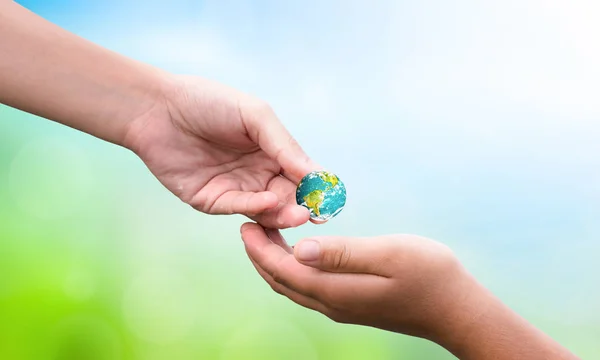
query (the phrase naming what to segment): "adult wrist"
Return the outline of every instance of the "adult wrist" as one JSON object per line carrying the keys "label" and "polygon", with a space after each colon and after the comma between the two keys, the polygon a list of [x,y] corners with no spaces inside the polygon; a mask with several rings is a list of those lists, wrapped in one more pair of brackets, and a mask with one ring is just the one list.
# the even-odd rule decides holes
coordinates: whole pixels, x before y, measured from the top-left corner
{"label": "adult wrist", "polygon": [[176,92],[176,83],[172,74],[158,69],[147,67],[147,75],[136,90],[141,100],[132,104],[133,106],[124,118],[120,136],[120,140],[117,144],[122,146],[136,153],[139,153],[140,144],[143,140],[145,130],[157,120],[170,118],[171,112],[169,104],[173,94]]}

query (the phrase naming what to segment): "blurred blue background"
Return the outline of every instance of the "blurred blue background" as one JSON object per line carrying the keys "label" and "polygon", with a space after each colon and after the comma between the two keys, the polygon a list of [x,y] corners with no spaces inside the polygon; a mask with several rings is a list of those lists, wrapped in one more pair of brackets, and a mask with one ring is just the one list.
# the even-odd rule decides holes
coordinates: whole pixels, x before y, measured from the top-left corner
{"label": "blurred blue background", "polygon": [[[421,1],[269,1],[257,0],[87,1],[18,1],[51,21],[105,47],[174,72],[206,76],[266,99],[312,158],[339,175],[348,188],[348,206],[335,220],[321,226],[307,225],[283,233],[291,243],[313,234],[366,235],[416,233],[448,244],[477,278],[519,313],[585,359],[600,354],[600,289],[598,282],[600,243],[600,41],[600,3],[591,0]],[[273,293],[248,263],[238,236],[242,217],[211,217],[196,213],[165,190],[131,153],[75,131],[6,107],[0,109],[0,359],[439,359],[452,359],[444,350],[428,342],[377,330],[336,324]]]}

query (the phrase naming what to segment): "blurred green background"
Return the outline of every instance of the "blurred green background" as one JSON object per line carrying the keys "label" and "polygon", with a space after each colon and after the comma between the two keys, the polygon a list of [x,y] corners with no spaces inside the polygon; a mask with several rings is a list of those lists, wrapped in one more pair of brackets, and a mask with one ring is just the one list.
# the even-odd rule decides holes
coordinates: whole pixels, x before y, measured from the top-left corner
{"label": "blurred green background", "polygon": [[[291,243],[316,233],[361,236],[391,233],[417,233],[447,243],[478,278],[515,310],[585,359],[600,354],[600,289],[596,275],[600,269],[600,193],[599,120],[600,46],[591,34],[598,34],[600,9],[593,1],[550,2],[533,0],[500,2],[308,1],[94,1],[80,2],[57,0],[19,2],[54,22],[103,46],[172,71],[209,77],[253,93],[269,101],[291,132],[317,161],[340,175],[348,190],[348,207],[332,222],[318,226],[312,224],[283,232]],[[336,324],[273,293],[248,262],[238,235],[242,217],[211,217],[195,212],[164,189],[132,153],[48,121],[0,105],[0,359],[170,359],[434,359],[452,359],[444,350],[429,342],[367,328]]]}
{"label": "blurred green background", "polygon": [[0,253],[0,359],[339,359],[390,358],[400,348],[405,355],[444,357],[444,352],[422,341],[393,336],[374,330],[334,324],[326,318],[299,307],[273,292],[259,277],[245,256],[239,235],[239,226],[245,221],[240,217],[211,217],[197,213],[166,191],[131,153],[74,131],[3,106],[0,110],[2,134],[11,134],[3,138],[0,162],[0,213],[2,217]]}

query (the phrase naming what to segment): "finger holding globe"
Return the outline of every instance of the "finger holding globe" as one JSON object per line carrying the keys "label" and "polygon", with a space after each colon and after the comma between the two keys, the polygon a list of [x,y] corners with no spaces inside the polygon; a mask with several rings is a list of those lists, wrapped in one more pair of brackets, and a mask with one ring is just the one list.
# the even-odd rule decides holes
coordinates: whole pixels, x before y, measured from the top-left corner
{"label": "finger holding globe", "polygon": [[346,203],[346,190],[345,186],[338,176],[330,172],[324,171],[313,171],[308,174],[299,182],[296,193],[296,198],[297,204],[306,207],[310,212],[310,221],[316,224],[323,224],[339,214],[343,209]]}

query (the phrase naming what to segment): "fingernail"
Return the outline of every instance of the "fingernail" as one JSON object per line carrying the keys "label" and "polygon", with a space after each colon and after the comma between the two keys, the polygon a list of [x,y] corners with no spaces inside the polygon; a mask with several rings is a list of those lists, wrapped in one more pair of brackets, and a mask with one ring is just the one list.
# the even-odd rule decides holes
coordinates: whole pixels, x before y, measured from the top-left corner
{"label": "fingernail", "polygon": [[320,246],[318,242],[313,240],[306,240],[301,242],[295,246],[295,251],[299,260],[304,261],[314,261],[318,259],[320,251]]}

